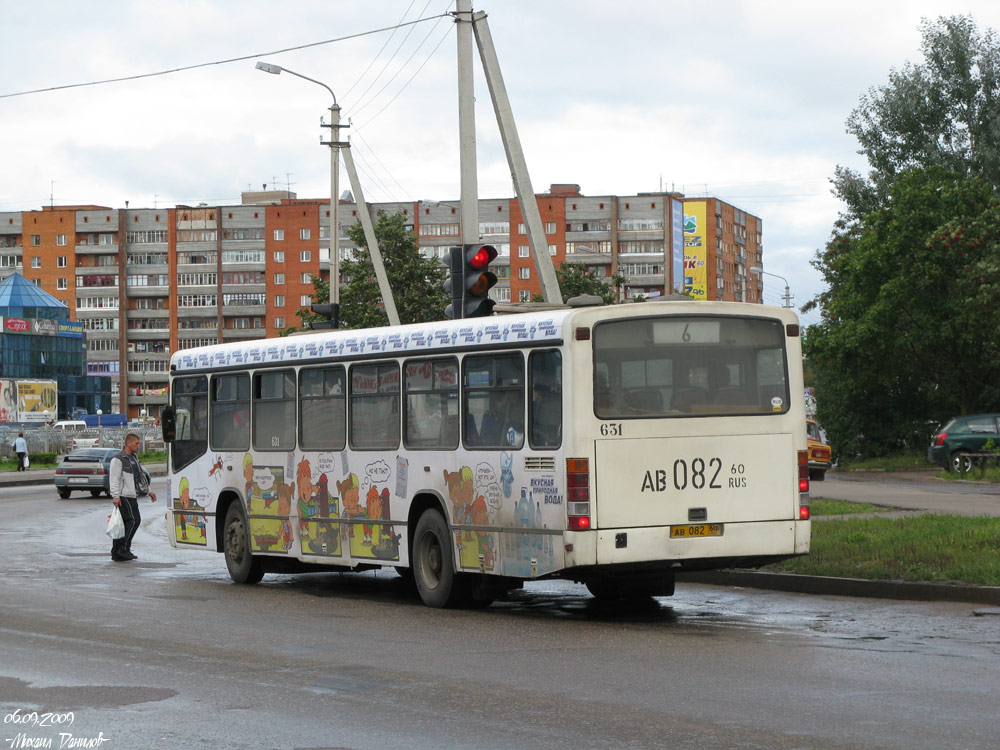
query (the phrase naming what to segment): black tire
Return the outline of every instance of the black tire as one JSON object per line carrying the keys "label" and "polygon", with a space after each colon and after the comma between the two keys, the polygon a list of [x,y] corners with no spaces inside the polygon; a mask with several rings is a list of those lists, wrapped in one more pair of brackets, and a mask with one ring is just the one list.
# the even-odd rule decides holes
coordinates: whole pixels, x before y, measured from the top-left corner
{"label": "black tire", "polygon": [[949,471],[961,474],[968,474],[972,468],[972,461],[970,457],[961,453],[959,450],[951,454],[949,464]]}
{"label": "black tire", "polygon": [[60,499],[68,499],[71,494],[71,490],[64,488],[59,488],[57,489]]}
{"label": "black tire", "polygon": [[99,497],[102,495],[104,491],[100,489],[91,489],[90,492],[91,496],[95,498]]}
{"label": "black tire", "polygon": [[454,552],[448,525],[441,513],[434,509],[428,509],[422,514],[417,523],[413,537],[411,565],[417,590],[422,600],[427,606],[439,608],[456,606],[465,600],[462,581],[455,570]]}
{"label": "black tire", "polygon": [[261,558],[252,556],[248,525],[241,505],[237,502],[233,502],[227,511],[223,535],[224,552],[228,571],[234,582],[244,584],[254,584],[260,581],[264,574],[263,562]]}

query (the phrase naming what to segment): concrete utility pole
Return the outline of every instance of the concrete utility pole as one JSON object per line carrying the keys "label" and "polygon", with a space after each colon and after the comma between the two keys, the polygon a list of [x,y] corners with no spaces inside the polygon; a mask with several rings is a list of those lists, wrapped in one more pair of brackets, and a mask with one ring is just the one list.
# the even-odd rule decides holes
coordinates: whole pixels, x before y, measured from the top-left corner
{"label": "concrete utility pole", "polygon": [[387,276],[367,204],[364,199],[362,188],[358,177],[349,143],[342,150],[345,165],[354,194],[360,221],[362,225],[387,316],[390,325],[397,327],[400,323],[393,295]]}
{"label": "concrete utility pole", "polygon": [[531,183],[524,155],[485,14],[477,11],[473,16],[473,27],[505,150],[528,235],[545,302],[553,304],[563,303],[535,195]]}
{"label": "concrete utility pole", "polygon": [[473,60],[472,0],[456,0],[458,87],[460,158],[460,204],[461,240],[463,244],[477,243],[479,238],[478,194]]}

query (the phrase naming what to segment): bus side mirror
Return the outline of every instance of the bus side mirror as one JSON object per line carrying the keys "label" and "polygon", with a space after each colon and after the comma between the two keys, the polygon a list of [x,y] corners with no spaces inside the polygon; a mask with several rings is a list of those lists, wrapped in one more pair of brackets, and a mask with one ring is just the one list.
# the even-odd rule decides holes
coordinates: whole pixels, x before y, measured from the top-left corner
{"label": "bus side mirror", "polygon": [[163,439],[167,443],[172,443],[176,437],[176,422],[174,408],[169,405],[165,405],[161,410],[160,415]]}

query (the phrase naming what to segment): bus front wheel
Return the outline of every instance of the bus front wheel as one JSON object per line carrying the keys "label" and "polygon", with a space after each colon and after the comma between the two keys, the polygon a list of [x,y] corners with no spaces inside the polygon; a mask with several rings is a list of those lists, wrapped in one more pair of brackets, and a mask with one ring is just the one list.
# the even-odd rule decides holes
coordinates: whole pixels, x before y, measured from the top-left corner
{"label": "bus front wheel", "polygon": [[227,567],[232,580],[237,583],[253,584],[259,582],[264,574],[263,564],[261,559],[252,555],[249,536],[248,524],[238,502],[233,502],[227,511],[224,529],[224,551]]}
{"label": "bus front wheel", "polygon": [[446,607],[456,605],[461,598],[460,580],[455,571],[454,554],[447,523],[441,513],[429,508],[421,516],[415,528],[412,555],[413,574],[418,593],[425,604],[432,607]]}

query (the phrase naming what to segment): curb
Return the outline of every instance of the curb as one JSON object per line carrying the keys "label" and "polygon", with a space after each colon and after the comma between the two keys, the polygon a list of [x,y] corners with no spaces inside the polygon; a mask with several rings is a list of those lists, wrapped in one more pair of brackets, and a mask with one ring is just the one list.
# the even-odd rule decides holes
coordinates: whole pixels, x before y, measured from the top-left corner
{"label": "curb", "polygon": [[920,601],[942,601],[984,604],[1000,606],[1000,587],[952,583],[915,582],[827,577],[733,569],[734,570],[677,572],[677,581],[715,585],[755,588],[798,593]]}

